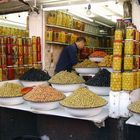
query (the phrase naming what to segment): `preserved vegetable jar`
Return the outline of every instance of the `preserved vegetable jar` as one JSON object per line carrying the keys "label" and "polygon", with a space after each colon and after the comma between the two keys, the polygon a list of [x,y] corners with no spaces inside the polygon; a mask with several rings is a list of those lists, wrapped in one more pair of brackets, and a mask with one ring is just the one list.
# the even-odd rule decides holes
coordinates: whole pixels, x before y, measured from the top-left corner
{"label": "preserved vegetable jar", "polygon": [[117,72],[119,73],[115,72],[112,72],[114,73],[111,73],[111,90],[114,91],[121,91],[122,85],[122,77],[121,73]]}
{"label": "preserved vegetable jar", "polygon": [[129,91],[135,90],[134,89],[134,73],[132,72],[124,72],[122,75],[122,90]]}
{"label": "preserved vegetable jar", "polygon": [[134,60],[133,56],[125,56],[124,59],[124,70],[133,70],[133,69],[134,63],[133,65],[134,62],[133,58]]}
{"label": "preserved vegetable jar", "polygon": [[115,40],[122,40],[123,38],[123,34],[122,30],[118,29],[116,30],[115,31]]}
{"label": "preserved vegetable jar", "polygon": [[125,47],[124,51],[125,55],[131,55],[135,54],[135,49],[136,51],[135,45],[135,41],[132,39],[126,39],[125,42]]}
{"label": "preserved vegetable jar", "polygon": [[10,66],[7,67],[8,72],[7,73],[7,79],[10,80],[14,79],[15,77],[14,67]]}
{"label": "preserved vegetable jar", "polygon": [[123,45],[122,41],[114,41],[113,48],[113,55],[117,55],[121,56],[122,55],[122,51]]}
{"label": "preserved vegetable jar", "polygon": [[118,56],[114,56],[116,57],[113,57],[113,66],[112,66],[114,71],[121,71],[122,59],[122,58]]}
{"label": "preserved vegetable jar", "polygon": [[135,35],[135,39],[136,41],[140,41],[140,36],[139,31],[136,30]]}
{"label": "preserved vegetable jar", "polygon": [[134,41],[135,37],[135,28],[129,26],[129,27],[126,28],[126,39],[133,39]]}

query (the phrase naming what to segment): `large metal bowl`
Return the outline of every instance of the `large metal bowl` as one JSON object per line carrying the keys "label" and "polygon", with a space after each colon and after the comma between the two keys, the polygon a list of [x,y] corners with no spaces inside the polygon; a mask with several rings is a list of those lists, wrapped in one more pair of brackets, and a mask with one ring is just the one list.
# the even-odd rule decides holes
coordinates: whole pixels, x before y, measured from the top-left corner
{"label": "large metal bowl", "polygon": [[91,86],[87,86],[88,89],[94,93],[98,95],[106,96],[109,95],[110,89],[110,87],[103,87]]}
{"label": "large metal bowl", "polygon": [[99,68],[75,68],[75,71],[80,74],[96,74],[99,70]]}
{"label": "large metal bowl", "polygon": [[51,83],[52,87],[61,92],[67,93],[68,92],[72,92],[76,90],[77,89],[83,85],[81,84],[64,84],[66,85],[60,84],[52,84]]}

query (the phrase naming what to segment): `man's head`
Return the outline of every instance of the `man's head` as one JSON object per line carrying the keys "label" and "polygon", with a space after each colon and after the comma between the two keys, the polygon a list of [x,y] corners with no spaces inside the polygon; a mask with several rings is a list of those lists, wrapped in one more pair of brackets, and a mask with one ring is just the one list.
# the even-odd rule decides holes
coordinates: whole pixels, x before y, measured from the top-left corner
{"label": "man's head", "polygon": [[83,49],[86,44],[86,39],[83,37],[78,37],[75,43],[76,43],[76,44],[79,50],[80,48],[80,50]]}

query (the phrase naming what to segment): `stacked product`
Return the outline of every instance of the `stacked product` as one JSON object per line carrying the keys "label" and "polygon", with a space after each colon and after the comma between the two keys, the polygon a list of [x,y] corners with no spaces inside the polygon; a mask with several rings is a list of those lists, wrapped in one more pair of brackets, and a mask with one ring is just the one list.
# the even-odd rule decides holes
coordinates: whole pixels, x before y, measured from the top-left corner
{"label": "stacked product", "polygon": [[131,91],[135,90],[138,86],[136,82],[137,82],[139,78],[137,75],[139,75],[139,70],[138,72],[139,65],[138,67],[139,62],[136,62],[139,60],[136,60],[136,50],[140,48],[138,46],[137,49],[135,45],[138,40],[139,42],[139,35],[134,27],[130,27],[129,25],[126,29],[126,38],[124,42],[124,47],[122,42],[124,37],[123,36],[123,31],[119,29],[116,29],[115,34],[115,39],[113,49],[113,69],[114,71],[111,75],[111,89],[114,91],[118,91],[122,90],[127,91]]}
{"label": "stacked product", "polygon": [[33,61],[33,54],[32,52],[33,48],[31,43],[31,39],[29,38],[25,38],[17,37],[19,38],[14,37],[10,37],[0,36],[0,69],[0,80],[10,80],[18,78],[21,75],[26,71],[33,66],[39,68],[41,68],[41,62],[40,64],[41,58],[41,52],[40,39],[39,37],[35,38],[37,43],[36,48],[37,46],[36,57],[37,59],[34,64]]}

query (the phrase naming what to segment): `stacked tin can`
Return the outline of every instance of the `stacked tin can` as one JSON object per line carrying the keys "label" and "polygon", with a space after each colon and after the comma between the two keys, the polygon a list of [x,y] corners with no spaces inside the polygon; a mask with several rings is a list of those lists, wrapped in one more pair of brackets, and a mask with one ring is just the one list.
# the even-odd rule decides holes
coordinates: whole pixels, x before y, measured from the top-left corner
{"label": "stacked tin can", "polygon": [[[114,57],[113,58],[113,68],[114,72],[111,75],[111,90],[114,91],[119,91],[123,90],[126,91],[130,91],[135,90],[135,89],[140,87],[139,77],[140,73],[138,70],[139,68],[139,62],[140,48],[139,46],[140,34],[133,26],[129,26],[125,28],[125,31],[121,30],[121,28],[117,28],[115,32],[115,38],[113,52]],[[123,34],[124,33],[126,34]]]}
{"label": "stacked tin can", "polygon": [[32,41],[33,55],[33,67],[36,68],[41,68],[41,63],[42,65],[41,60],[41,44],[40,37],[36,37],[34,36],[32,37]]}

